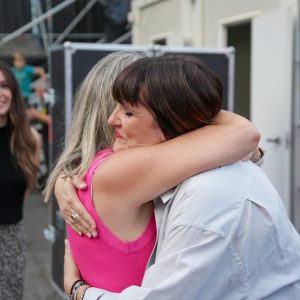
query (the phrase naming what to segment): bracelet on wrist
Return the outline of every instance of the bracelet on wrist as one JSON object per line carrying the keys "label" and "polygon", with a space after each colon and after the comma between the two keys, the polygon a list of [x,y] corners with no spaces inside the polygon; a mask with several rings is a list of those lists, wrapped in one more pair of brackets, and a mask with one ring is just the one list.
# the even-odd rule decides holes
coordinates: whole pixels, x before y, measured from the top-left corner
{"label": "bracelet on wrist", "polygon": [[257,157],[252,161],[255,163],[260,166],[261,165],[262,165],[265,153],[265,149],[264,151],[260,146],[258,149],[259,154],[258,157]]}
{"label": "bracelet on wrist", "polygon": [[74,282],[71,287],[69,294],[70,297],[72,294],[72,292],[76,284],[82,281],[81,279],[75,281]]}
{"label": "bracelet on wrist", "polygon": [[[79,295],[81,290],[84,289],[86,284],[84,284],[80,286],[79,287],[75,292],[72,300],[79,300],[78,295]],[[80,298],[81,300],[81,297]]]}
{"label": "bracelet on wrist", "polygon": [[70,292],[70,296],[69,294],[71,300],[77,299],[76,298],[76,296],[79,288],[82,286],[86,285],[86,282],[85,281],[80,279],[81,280],[76,280],[72,285]]}
{"label": "bracelet on wrist", "polygon": [[86,285],[88,286],[85,286],[81,295],[80,300],[83,300],[84,298],[84,296],[87,290],[90,286]]}

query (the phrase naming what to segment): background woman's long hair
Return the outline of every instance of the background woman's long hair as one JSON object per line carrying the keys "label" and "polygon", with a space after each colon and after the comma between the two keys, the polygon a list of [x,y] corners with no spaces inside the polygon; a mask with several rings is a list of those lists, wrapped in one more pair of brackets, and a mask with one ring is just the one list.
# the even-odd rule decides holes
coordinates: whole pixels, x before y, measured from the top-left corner
{"label": "background woman's long hair", "polygon": [[35,155],[37,143],[32,133],[26,111],[26,107],[23,99],[16,79],[9,66],[0,60],[0,69],[9,85],[12,93],[12,100],[8,118],[10,129],[10,150],[13,156],[15,162],[22,172],[24,174],[28,190],[34,190],[39,170],[38,162],[36,162]]}
{"label": "background woman's long hair", "polygon": [[109,55],[98,62],[87,75],[82,84],[75,97],[75,101],[70,134],[66,139],[65,147],[48,179],[47,185],[44,191],[45,201],[49,200],[50,196],[53,191],[56,180],[62,173],[66,176],[72,176],[76,174],[83,176],[94,159],[97,152],[111,145],[114,139],[114,130],[108,126],[107,121],[115,107],[115,103],[111,93],[111,91],[114,80],[123,69],[138,59],[144,57],[142,54],[133,52],[117,52]]}

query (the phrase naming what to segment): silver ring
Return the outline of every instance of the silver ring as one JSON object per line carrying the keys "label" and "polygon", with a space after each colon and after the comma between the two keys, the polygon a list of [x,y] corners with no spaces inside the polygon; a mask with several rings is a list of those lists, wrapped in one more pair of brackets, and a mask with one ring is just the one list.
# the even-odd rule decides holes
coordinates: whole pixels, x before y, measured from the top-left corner
{"label": "silver ring", "polygon": [[76,223],[79,216],[77,212],[73,212],[71,215],[72,224]]}

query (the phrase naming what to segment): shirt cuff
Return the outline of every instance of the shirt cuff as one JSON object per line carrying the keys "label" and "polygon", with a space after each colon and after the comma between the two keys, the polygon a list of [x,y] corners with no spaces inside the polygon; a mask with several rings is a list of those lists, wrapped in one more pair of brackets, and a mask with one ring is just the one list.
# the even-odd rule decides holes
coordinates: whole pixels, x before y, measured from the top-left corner
{"label": "shirt cuff", "polygon": [[99,298],[96,298],[104,295],[106,291],[101,289],[90,287],[92,288],[88,288],[84,296],[83,300],[96,300]]}

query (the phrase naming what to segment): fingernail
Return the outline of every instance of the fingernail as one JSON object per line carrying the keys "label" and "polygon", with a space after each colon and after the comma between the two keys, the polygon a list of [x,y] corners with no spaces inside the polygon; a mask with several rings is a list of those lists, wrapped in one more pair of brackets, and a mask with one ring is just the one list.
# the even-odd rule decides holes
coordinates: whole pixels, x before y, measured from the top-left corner
{"label": "fingernail", "polygon": [[89,238],[91,238],[91,234],[89,233],[90,232],[86,233],[86,236]]}
{"label": "fingernail", "polygon": [[82,236],[82,232],[78,232],[79,235]]}
{"label": "fingernail", "polygon": [[93,231],[92,234],[93,237],[96,238],[98,234],[97,235],[97,231]]}

